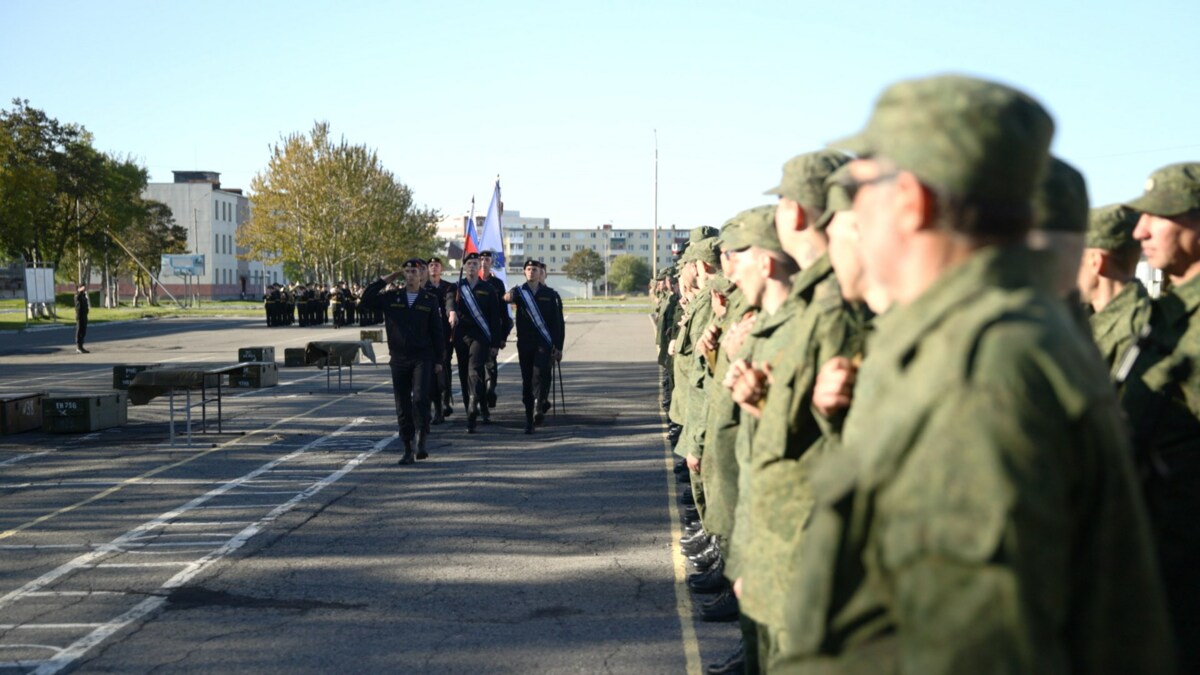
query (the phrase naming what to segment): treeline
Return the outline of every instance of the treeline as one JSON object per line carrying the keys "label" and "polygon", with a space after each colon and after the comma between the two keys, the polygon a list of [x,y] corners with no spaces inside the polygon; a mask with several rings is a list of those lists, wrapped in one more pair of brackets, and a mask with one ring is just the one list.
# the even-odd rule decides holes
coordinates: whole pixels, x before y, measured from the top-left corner
{"label": "treeline", "polygon": [[317,122],[309,134],[292,133],[273,146],[269,163],[251,182],[254,204],[251,219],[238,233],[238,245],[246,250],[245,257],[271,264],[282,263],[290,278],[327,284],[339,280],[360,280],[395,270],[409,257],[427,257],[437,252],[441,244],[436,237],[437,211],[416,207],[411,190],[382,165],[375,150],[331,138],[329,123]]}
{"label": "treeline", "polygon": [[59,281],[89,279],[94,271],[100,272],[105,307],[116,304],[114,279],[132,274],[140,294],[151,292],[149,276],[133,261],[136,256],[156,275],[161,254],[186,251],[187,229],[175,225],[170,209],[165,204],[141,198],[148,181],[148,171],[132,159],[102,153],[93,147],[93,136],[80,124],[60,122],[21,99],[13,99],[11,109],[0,111],[0,258],[55,265]]}

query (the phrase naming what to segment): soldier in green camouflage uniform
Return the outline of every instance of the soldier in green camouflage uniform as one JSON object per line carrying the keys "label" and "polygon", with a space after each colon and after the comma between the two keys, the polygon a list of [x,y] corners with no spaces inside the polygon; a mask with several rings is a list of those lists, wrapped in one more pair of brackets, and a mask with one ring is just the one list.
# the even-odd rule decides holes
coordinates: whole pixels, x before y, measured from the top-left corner
{"label": "soldier in green camouflage uniform", "polygon": [[1012,88],[965,77],[945,76],[897,83],[882,94],[864,133],[836,144],[863,157],[850,165],[864,262],[871,277],[884,287],[896,305],[878,320],[838,451],[824,454],[811,479],[816,506],[801,545],[796,596],[786,607],[794,633],[771,672],[906,672],[927,674],[977,672],[1171,672],[1173,668],[1162,593],[1115,395],[1092,347],[1078,334],[1058,294],[1031,271],[1039,262],[1022,243],[1033,220],[1030,199],[1046,161],[1054,124],[1039,103]]}
{"label": "soldier in green camouflage uniform", "polygon": [[1149,321],[1151,302],[1146,288],[1135,275],[1141,251],[1139,243],[1132,237],[1138,218],[1137,213],[1119,204],[1090,210],[1087,236],[1078,278],[1080,298],[1092,312],[1089,321],[1093,337],[1110,372],[1114,374],[1119,361],[1134,343]]}
{"label": "soldier in green camouflage uniform", "polygon": [[1118,381],[1124,381],[1123,404],[1133,425],[1135,452],[1141,468],[1183,672],[1200,672],[1200,527],[1196,527],[1200,511],[1200,272],[1200,162],[1167,166],[1151,174],[1142,196],[1124,205],[1141,214],[1134,233],[1150,266],[1163,271],[1171,282],[1171,290],[1153,302],[1149,335],[1138,343],[1136,356],[1128,373],[1118,372]]}

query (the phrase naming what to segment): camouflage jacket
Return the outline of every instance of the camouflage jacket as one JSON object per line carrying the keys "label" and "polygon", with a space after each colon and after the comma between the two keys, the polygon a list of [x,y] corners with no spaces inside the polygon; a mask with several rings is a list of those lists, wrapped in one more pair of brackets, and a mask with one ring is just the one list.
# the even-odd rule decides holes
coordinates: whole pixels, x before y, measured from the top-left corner
{"label": "camouflage jacket", "polygon": [[841,449],[823,457],[812,479],[816,507],[801,549],[794,596],[784,599],[790,643],[770,672],[1045,673],[1172,672],[1170,636],[1148,529],[1113,388],[1094,352],[1073,328],[1062,301],[1045,288],[1034,288],[1031,273],[1047,260],[1022,247],[990,248],[944,274],[914,301],[881,317],[860,374]]}
{"label": "camouflage jacket", "polygon": [[1114,372],[1123,356],[1137,339],[1150,317],[1151,301],[1147,292],[1140,280],[1135,279],[1128,284],[1100,311],[1092,315],[1089,319],[1093,337],[1110,373]]}

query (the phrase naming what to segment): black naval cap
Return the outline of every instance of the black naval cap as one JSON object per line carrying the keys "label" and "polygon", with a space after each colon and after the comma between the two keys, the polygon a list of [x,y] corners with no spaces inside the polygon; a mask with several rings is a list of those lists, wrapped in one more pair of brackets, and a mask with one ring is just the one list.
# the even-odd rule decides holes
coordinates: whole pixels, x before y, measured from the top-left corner
{"label": "black naval cap", "polygon": [[478,253],[480,258],[486,258],[490,259],[494,257],[493,250],[482,250]]}
{"label": "black naval cap", "polygon": [[402,267],[424,267],[426,264],[423,258],[416,257],[407,259],[403,264]]}
{"label": "black naval cap", "polygon": [[463,262],[474,260],[478,260],[480,258],[480,254],[473,252],[464,255]]}
{"label": "black naval cap", "polygon": [[526,259],[523,265],[523,269],[531,267],[538,268],[539,264],[536,260],[532,259]]}
{"label": "black naval cap", "polygon": [[427,260],[427,264],[431,264],[435,263],[442,264],[443,262],[441,258],[437,256],[432,256]]}

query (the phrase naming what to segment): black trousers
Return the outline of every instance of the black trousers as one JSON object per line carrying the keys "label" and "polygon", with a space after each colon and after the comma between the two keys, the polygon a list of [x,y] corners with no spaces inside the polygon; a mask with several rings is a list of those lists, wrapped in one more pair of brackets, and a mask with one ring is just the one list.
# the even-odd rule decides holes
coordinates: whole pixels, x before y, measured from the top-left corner
{"label": "black trousers", "polygon": [[490,397],[495,396],[496,392],[498,372],[498,356],[491,355],[489,350],[485,368],[486,382],[486,394]]}
{"label": "black trousers", "polygon": [[487,411],[486,401],[485,368],[491,348],[489,343],[466,336],[459,338],[455,345],[455,349],[460,379],[463,386],[463,396],[468,412]]}
{"label": "black trousers", "polygon": [[532,415],[535,411],[534,404],[548,401],[550,390],[552,384],[551,355],[549,347],[540,341],[531,345],[518,343],[518,355],[522,378],[522,400],[527,415]]}
{"label": "black trousers", "polygon": [[[444,351],[444,359],[442,363],[442,373],[434,373],[431,400],[432,406],[440,407],[452,407],[451,364],[453,350],[451,345],[447,345]],[[443,328],[448,328],[448,325]]]}
{"label": "black trousers", "polygon": [[392,376],[394,397],[401,438],[406,442],[412,440],[418,428],[423,435],[428,433],[430,420],[428,398],[432,382],[433,368],[433,359],[428,357],[405,357],[397,355],[392,357],[390,364]]}
{"label": "black trousers", "polygon": [[81,318],[77,318],[75,336],[77,348],[82,349],[84,344],[84,340],[87,332],[87,316]]}

